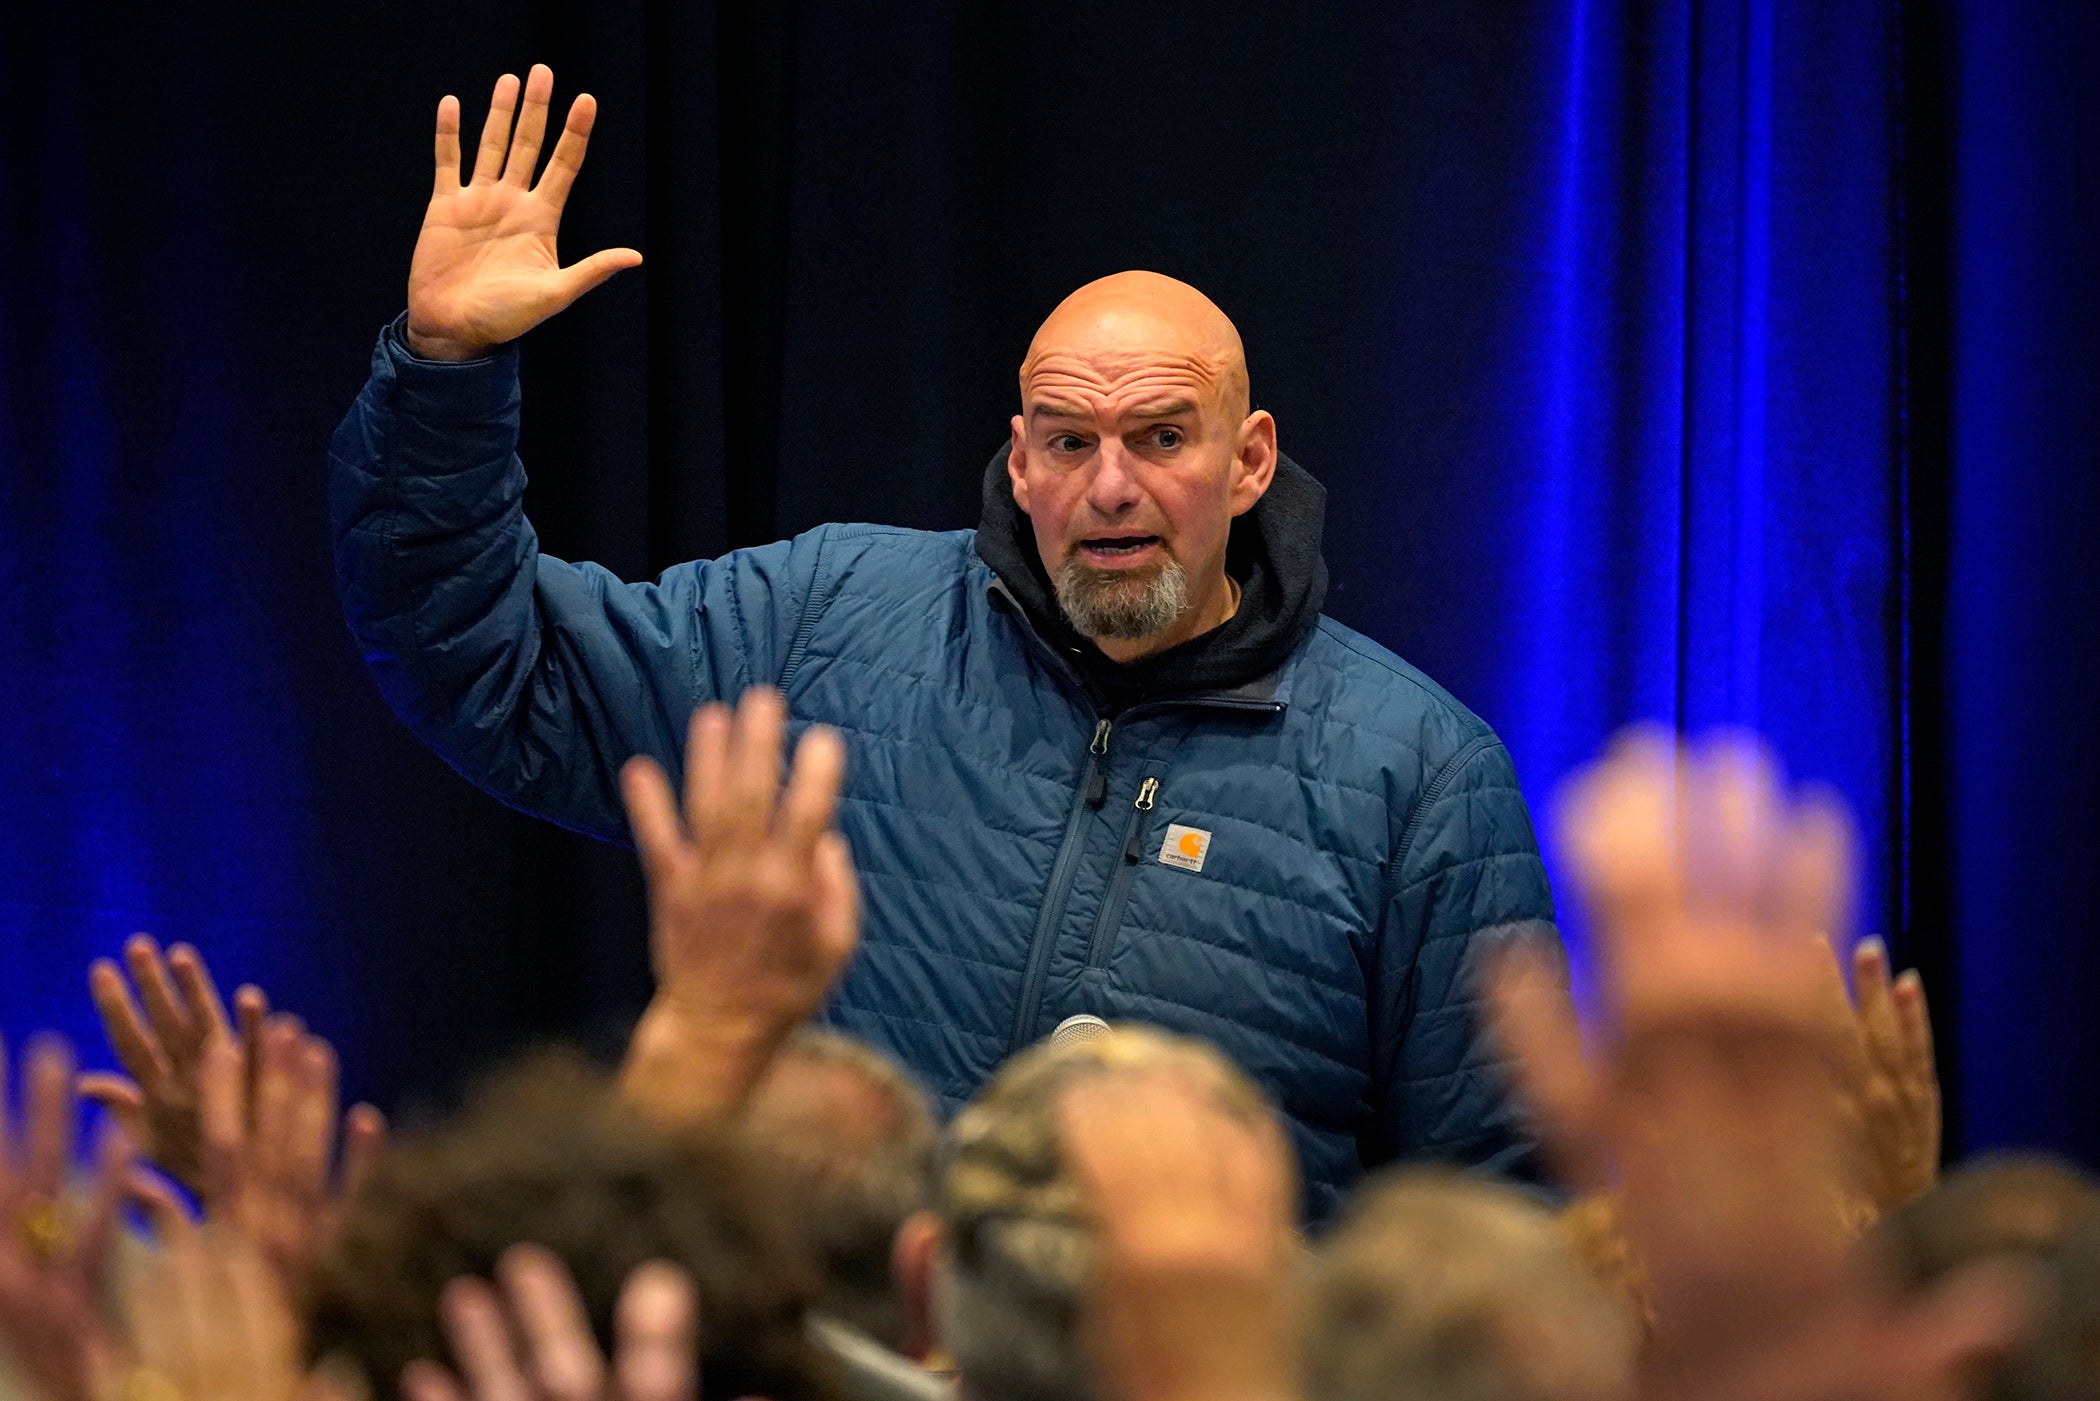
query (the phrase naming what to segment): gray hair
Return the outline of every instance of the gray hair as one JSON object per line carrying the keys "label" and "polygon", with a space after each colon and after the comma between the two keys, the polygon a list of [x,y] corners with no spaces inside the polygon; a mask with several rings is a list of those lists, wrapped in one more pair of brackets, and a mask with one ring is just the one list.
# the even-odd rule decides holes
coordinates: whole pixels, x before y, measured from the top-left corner
{"label": "gray hair", "polygon": [[1013,1059],[955,1119],[943,1141],[937,1203],[945,1230],[945,1245],[935,1273],[935,1321],[941,1346],[957,1361],[966,1394],[1003,1401],[1089,1401],[1096,1394],[1079,1335],[1093,1253],[1093,1238],[1080,1188],[1064,1171],[1057,1135],[1057,1102],[1063,1091],[1077,1080],[1167,1064],[1187,1066],[1230,1112],[1252,1115],[1273,1113],[1259,1089],[1217,1051],[1201,1042],[1127,1024],[1090,1039],[1040,1043]]}
{"label": "gray hair", "polygon": [[1360,1191],[1313,1266],[1305,1370],[1312,1401],[1618,1401],[1632,1396],[1638,1331],[1629,1311],[1582,1267],[1546,1208],[1513,1187],[1440,1169],[1410,1168],[1387,1175]]}
{"label": "gray hair", "polygon": [[1141,639],[1153,636],[1173,625],[1189,605],[1186,572],[1178,561],[1170,557],[1157,569],[1135,578],[1130,571],[1103,570],[1069,560],[1058,569],[1054,579],[1057,601],[1075,630],[1087,638]]}

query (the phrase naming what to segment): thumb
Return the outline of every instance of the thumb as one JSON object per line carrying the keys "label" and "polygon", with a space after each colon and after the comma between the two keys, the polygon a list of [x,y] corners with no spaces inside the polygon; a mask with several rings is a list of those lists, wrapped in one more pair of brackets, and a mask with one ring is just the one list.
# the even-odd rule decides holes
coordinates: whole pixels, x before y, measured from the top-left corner
{"label": "thumb", "polygon": [[630,248],[621,247],[603,250],[560,270],[557,276],[561,306],[566,307],[619,272],[640,265],[643,260],[639,252]]}

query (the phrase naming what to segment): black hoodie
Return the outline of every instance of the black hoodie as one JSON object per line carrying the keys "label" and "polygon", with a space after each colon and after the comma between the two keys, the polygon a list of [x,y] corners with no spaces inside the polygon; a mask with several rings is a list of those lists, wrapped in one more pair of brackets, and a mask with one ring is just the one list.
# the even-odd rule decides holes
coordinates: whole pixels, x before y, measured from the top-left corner
{"label": "black hoodie", "polygon": [[1324,488],[1308,473],[1281,453],[1269,490],[1251,509],[1232,523],[1225,567],[1242,589],[1238,610],[1225,624],[1163,651],[1124,665],[1114,662],[1072,628],[1058,604],[1026,516],[1014,500],[1007,470],[1008,447],[1002,447],[987,466],[976,549],[1024,610],[1037,632],[1075,662],[1113,710],[1157,694],[1234,689],[1278,669],[1316,625],[1329,579],[1320,545],[1324,522]]}

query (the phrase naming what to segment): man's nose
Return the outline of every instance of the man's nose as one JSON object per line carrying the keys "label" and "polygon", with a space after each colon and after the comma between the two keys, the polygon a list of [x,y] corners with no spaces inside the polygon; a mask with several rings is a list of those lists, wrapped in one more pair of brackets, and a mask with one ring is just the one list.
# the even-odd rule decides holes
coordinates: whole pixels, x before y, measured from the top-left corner
{"label": "man's nose", "polygon": [[1119,439],[1106,439],[1099,448],[1096,468],[1087,492],[1087,504],[1100,516],[1113,517],[1126,513],[1141,501],[1142,491],[1135,473],[1136,458]]}

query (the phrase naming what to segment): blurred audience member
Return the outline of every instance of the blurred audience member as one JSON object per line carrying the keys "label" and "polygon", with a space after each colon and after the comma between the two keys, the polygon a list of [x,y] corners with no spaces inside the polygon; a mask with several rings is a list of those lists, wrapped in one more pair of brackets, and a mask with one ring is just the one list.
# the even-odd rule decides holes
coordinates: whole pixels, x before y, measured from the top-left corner
{"label": "blurred audience member", "polygon": [[1314,1401],[1624,1401],[1632,1397],[1638,1329],[1628,1308],[1585,1269],[1556,1225],[1555,1215],[1535,1199],[1511,1187],[1438,1169],[1414,1168],[1367,1181],[1324,1241],[1312,1273],[1306,1355],[1308,1390]]}
{"label": "blurred audience member", "polygon": [[1239,1117],[1272,1123],[1267,1103],[1253,1083],[1208,1045],[1149,1029],[1125,1026],[1089,1040],[1040,1044],[1015,1058],[951,1124],[942,1144],[935,1212],[908,1222],[898,1241],[900,1273],[935,1343],[957,1366],[962,1394],[977,1401],[1086,1401],[1097,1394],[1079,1335],[1080,1310],[1092,1260],[1092,1234],[1084,1191],[1068,1171],[1059,1145],[1058,1098],[1073,1083],[1146,1068],[1175,1068],[1200,1087],[1207,1100]]}
{"label": "blurred audience member", "polygon": [[2096,1401],[2100,1396],[2100,1184],[2066,1163],[2029,1155],[1978,1161],[1953,1172],[1933,1191],[1892,1214],[1868,1241],[1869,1257],[1889,1271],[1897,1289],[1912,1295],[1927,1291],[1964,1268],[1986,1261],[2010,1261],[2032,1271],[2040,1305],[2040,1320],[2019,1347],[1981,1377],[1975,1393],[1992,1401]]}
{"label": "blurred audience member", "polygon": [[318,1270],[311,1317],[313,1350],[356,1366],[380,1395],[390,1391],[410,1361],[447,1357],[438,1325],[446,1282],[462,1275],[487,1277],[510,1247],[530,1241],[551,1250],[571,1270],[597,1338],[609,1340],[622,1285],[640,1264],[660,1257],[691,1271],[701,1290],[700,1353],[710,1381],[727,1398],[752,1394],[788,1401],[829,1395],[826,1371],[804,1336],[804,1312],[813,1294],[811,1272],[783,1216],[783,1205],[761,1164],[722,1139],[693,1133],[670,1137],[634,1118],[603,1079],[566,1054],[546,1052],[522,1063],[485,1090],[454,1123],[392,1144],[355,1201]]}
{"label": "blurred audience member", "polygon": [[822,1276],[818,1304],[825,1313],[899,1353],[922,1353],[926,1340],[915,1337],[893,1271],[893,1246],[904,1221],[930,1205],[938,1127],[928,1097],[894,1061],[850,1037],[806,1026],[790,1036],[744,1109],[741,1126],[754,1149],[777,1164],[796,1205],[792,1222],[809,1243]]}
{"label": "blurred audience member", "polygon": [[1281,1121],[1236,1073],[1220,1076],[1211,1056],[1168,1054],[1115,1058],[1104,1073],[1074,1077],[1057,1096],[1059,1135],[1070,1174],[1081,1187],[1094,1237],[1083,1331],[1100,1394],[1121,1401],[1292,1401],[1298,1394],[1300,1258],[1293,1226],[1299,1183]]}
{"label": "blurred audience member", "polygon": [[1829,939],[1845,929],[1854,872],[1847,820],[1830,802],[1786,793],[1767,754],[1747,741],[1724,740],[1686,751],[1665,735],[1635,732],[1570,784],[1559,816],[1568,872],[1590,918],[1604,1015],[1586,1047],[1551,961],[1512,962],[1494,986],[1495,1022],[1516,1056],[1523,1088],[1573,1163],[1598,1176],[1582,1185],[1601,1190],[1616,1183],[1620,1222],[1652,1285],[1657,1330],[1648,1365],[1648,1395],[1761,1398],[1959,1397],[1972,1367],[2007,1348],[2025,1324],[2020,1293],[1998,1274],[1965,1272],[1921,1297],[1890,1302],[1854,1264],[1845,1227],[1828,1203],[1854,1168],[1843,1086],[1844,1038],[1828,1013]]}

